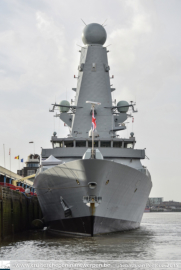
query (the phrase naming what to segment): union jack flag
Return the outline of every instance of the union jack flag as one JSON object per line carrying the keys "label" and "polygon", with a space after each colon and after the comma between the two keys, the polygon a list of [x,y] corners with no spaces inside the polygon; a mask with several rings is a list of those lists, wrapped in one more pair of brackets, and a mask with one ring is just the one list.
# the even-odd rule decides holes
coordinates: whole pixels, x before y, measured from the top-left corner
{"label": "union jack flag", "polygon": [[96,127],[96,119],[94,115],[94,112],[92,112],[92,130],[95,131]]}

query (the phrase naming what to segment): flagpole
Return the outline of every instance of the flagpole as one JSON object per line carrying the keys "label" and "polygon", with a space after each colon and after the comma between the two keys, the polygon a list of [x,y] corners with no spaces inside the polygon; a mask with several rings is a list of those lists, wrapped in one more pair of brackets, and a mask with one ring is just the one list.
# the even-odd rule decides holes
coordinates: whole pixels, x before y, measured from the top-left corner
{"label": "flagpole", "polygon": [[133,129],[134,117],[132,117],[132,131],[133,133]]}
{"label": "flagpole", "polygon": [[[95,105],[101,105],[101,103],[89,101],[86,101],[86,103],[90,103],[91,104],[92,112],[92,132],[89,133],[92,134],[92,148],[91,155],[91,159],[94,159],[95,157],[94,142],[94,129],[96,129],[96,120],[94,116],[94,109]],[[89,136],[91,137],[90,134]]]}
{"label": "flagpole", "polygon": [[4,155],[4,169],[5,167],[5,145],[3,143]]}
{"label": "flagpole", "polygon": [[[9,150],[10,162],[10,174],[11,174],[11,147]],[[10,176],[11,176],[11,175],[10,175]]]}

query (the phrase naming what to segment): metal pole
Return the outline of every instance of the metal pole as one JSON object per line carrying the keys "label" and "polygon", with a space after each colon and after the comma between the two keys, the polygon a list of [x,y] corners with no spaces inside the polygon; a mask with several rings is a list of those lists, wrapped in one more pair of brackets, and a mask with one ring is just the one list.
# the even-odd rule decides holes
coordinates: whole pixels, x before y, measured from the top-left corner
{"label": "metal pole", "polygon": [[10,163],[10,177],[11,175],[11,147],[9,150],[9,155],[10,161],[9,159]]}
{"label": "metal pole", "polygon": [[[94,131],[92,126],[92,158],[94,158]],[[92,105],[92,116],[94,116],[94,105]]]}
{"label": "metal pole", "polygon": [[6,175],[4,175],[4,186],[6,186]]}
{"label": "metal pole", "polygon": [[5,145],[3,143],[4,155],[4,169],[5,167]]}

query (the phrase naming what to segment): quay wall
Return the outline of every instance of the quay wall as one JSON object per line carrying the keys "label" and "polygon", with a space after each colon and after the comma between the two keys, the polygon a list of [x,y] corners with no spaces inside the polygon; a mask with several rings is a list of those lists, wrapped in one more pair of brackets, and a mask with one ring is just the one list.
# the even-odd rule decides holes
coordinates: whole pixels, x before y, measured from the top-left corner
{"label": "quay wall", "polygon": [[13,190],[10,189],[6,187],[0,186],[0,240],[8,236],[14,235],[16,233],[31,229],[31,222],[35,219],[40,219],[42,218],[42,214],[37,197],[35,196],[26,195],[20,192]]}

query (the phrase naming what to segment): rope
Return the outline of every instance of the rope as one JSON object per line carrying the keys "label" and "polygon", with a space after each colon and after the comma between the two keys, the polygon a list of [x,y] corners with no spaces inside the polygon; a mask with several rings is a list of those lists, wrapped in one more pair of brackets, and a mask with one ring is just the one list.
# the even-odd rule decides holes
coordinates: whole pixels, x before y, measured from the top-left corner
{"label": "rope", "polygon": [[22,193],[26,198],[31,199],[33,198],[31,197],[26,196],[26,195],[23,191]]}

